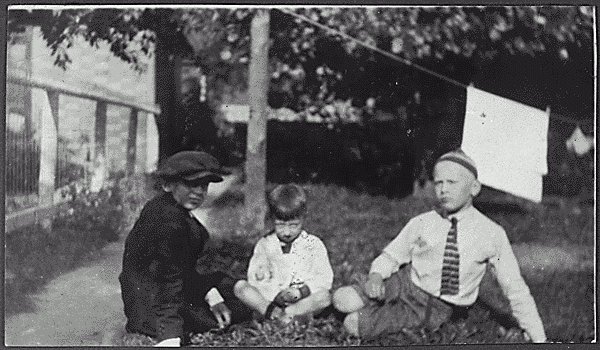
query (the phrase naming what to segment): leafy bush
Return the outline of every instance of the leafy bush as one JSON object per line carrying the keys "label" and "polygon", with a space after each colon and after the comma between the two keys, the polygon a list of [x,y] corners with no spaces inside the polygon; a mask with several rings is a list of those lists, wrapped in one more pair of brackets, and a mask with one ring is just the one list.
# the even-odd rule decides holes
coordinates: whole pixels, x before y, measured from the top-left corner
{"label": "leafy bush", "polygon": [[80,185],[78,182],[70,185],[63,195],[68,198],[68,209],[58,213],[53,222],[53,230],[71,230],[83,233],[93,231],[102,239],[111,242],[118,240],[123,217],[123,213],[121,201],[121,191],[105,188],[96,193],[90,192],[88,188]]}
{"label": "leafy bush", "polygon": [[129,231],[139,216],[141,210],[146,202],[152,198],[157,192],[161,190],[156,184],[156,179],[150,175],[140,175],[125,177],[124,174],[120,174],[120,176],[116,176],[117,180],[117,184],[121,195],[120,203],[123,214],[123,222],[122,231],[127,232]]}

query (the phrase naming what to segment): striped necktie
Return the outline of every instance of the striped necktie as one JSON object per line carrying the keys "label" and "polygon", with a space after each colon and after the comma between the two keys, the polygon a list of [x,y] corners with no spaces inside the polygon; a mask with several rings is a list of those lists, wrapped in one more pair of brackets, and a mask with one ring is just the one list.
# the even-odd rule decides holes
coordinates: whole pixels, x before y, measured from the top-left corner
{"label": "striped necktie", "polygon": [[457,239],[457,218],[451,218],[451,227],[449,232],[448,232],[443,261],[440,295],[454,295],[458,294],[459,288],[459,257]]}

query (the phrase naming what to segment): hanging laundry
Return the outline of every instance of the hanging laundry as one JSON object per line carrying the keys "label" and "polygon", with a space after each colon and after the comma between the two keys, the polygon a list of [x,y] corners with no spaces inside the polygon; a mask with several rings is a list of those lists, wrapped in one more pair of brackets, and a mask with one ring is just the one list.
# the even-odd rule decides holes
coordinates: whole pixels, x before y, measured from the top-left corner
{"label": "hanging laundry", "polygon": [[480,166],[475,159],[478,169],[479,179],[483,184],[501,191],[538,203],[542,201],[543,183],[543,176],[530,171],[519,169],[513,166],[509,166],[501,163],[484,163],[484,166]]}
{"label": "hanging laundry", "polygon": [[467,100],[462,144],[461,148],[476,162],[479,173],[479,180],[485,185],[537,202],[541,202],[542,192],[542,177],[548,173],[547,156],[549,113],[469,86],[467,90]]}
{"label": "hanging laundry", "polygon": [[591,136],[586,136],[581,129],[578,124],[570,138],[566,141],[566,145],[568,152],[575,153],[578,157],[582,157],[594,148],[594,138]]}

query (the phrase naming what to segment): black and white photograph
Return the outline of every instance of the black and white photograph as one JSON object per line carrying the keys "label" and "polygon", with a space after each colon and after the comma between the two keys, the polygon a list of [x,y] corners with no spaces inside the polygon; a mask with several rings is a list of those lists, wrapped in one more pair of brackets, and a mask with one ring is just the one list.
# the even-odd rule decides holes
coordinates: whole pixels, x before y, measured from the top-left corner
{"label": "black and white photograph", "polygon": [[9,4],[5,6],[4,237],[4,346],[225,347],[326,347],[544,343],[589,344],[597,342],[596,227],[597,7],[589,4],[556,5],[386,4],[158,4]]}

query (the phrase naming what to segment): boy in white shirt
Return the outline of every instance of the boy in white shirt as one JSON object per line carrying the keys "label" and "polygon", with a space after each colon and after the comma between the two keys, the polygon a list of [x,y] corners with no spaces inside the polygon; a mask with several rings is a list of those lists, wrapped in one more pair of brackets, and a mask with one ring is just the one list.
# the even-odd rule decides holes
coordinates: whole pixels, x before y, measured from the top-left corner
{"label": "boy in white shirt", "polygon": [[335,291],[332,298],[334,307],[347,315],[343,324],[349,332],[365,338],[400,332],[404,328],[426,326],[437,328],[450,319],[453,313],[473,304],[478,296],[481,280],[489,264],[510,304],[513,314],[528,338],[535,342],[546,342],[545,331],[533,298],[521,275],[518,263],[504,229],[481,213],[472,206],[472,199],[479,193],[481,186],[477,178],[477,170],[473,161],[461,151],[457,150],[441,156],[437,161],[434,168],[435,193],[440,203],[439,210],[423,213],[410,220],[397,236],[372,263],[367,282],[363,285],[345,286]]}
{"label": "boy in white shirt", "polygon": [[258,241],[248,267],[248,280],[239,280],[234,287],[234,294],[248,306],[257,311],[267,319],[277,319],[285,323],[290,322],[293,317],[316,314],[330,305],[330,291],[333,281],[333,273],[325,246],[319,238],[303,230],[303,223],[306,210],[306,192],[299,186],[294,184],[278,185],[268,196],[271,216],[273,216],[275,229]]}

